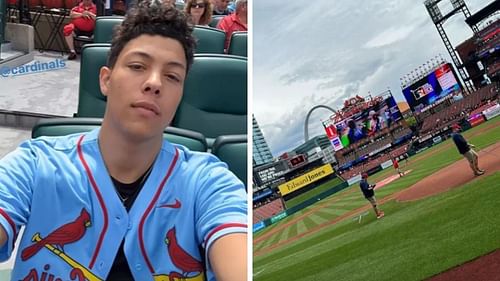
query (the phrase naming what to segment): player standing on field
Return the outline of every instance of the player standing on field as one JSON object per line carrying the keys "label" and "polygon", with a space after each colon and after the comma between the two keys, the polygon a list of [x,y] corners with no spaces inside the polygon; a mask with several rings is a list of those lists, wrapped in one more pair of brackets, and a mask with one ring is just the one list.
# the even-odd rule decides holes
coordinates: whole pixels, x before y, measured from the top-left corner
{"label": "player standing on field", "polygon": [[360,188],[364,196],[371,204],[376,215],[377,219],[384,217],[384,212],[379,209],[377,205],[377,203],[374,192],[375,184],[369,184],[367,180],[368,176],[369,175],[366,172],[362,173],[362,179],[360,183]]}
{"label": "player standing on field", "polygon": [[473,149],[475,146],[467,142],[465,138],[459,133],[461,129],[458,124],[452,124],[452,138],[460,154],[462,154],[466,158],[469,163],[474,175],[478,176],[484,174],[485,171],[478,167],[478,155]]}

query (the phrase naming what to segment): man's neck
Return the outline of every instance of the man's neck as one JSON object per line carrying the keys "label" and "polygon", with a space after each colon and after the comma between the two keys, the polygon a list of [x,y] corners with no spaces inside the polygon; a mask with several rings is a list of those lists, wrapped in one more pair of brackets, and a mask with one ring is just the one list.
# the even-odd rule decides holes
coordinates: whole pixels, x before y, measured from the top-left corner
{"label": "man's neck", "polygon": [[118,181],[125,183],[131,183],[138,179],[153,163],[161,148],[162,142],[161,135],[158,138],[141,141],[133,140],[125,134],[114,128],[104,121],[99,134],[99,146],[101,153],[109,174]]}

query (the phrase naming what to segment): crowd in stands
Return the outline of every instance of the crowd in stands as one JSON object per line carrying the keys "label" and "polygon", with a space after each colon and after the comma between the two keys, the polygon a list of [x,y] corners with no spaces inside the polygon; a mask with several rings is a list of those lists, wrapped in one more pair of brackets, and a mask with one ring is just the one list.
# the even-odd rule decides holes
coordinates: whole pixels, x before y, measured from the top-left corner
{"label": "crowd in stands", "polygon": [[405,144],[395,149],[393,149],[389,152],[383,152],[373,157],[371,157],[366,161],[356,166],[352,167],[348,170],[340,172],[339,175],[345,180],[346,180],[362,173],[373,169],[385,162],[390,160],[393,158],[399,158],[403,156],[407,153],[409,144]]}
{"label": "crowd in stands", "polygon": [[498,89],[494,84],[481,88],[477,91],[459,100],[450,99],[446,102],[450,104],[444,108],[444,110],[431,114],[424,118],[422,126],[419,132],[421,136],[441,130],[468,117],[474,111],[486,104],[498,95]]}
{"label": "crowd in stands", "polygon": [[[236,0],[232,1],[226,0],[161,0],[165,3],[182,10],[191,16],[191,22],[195,25],[208,27],[212,20],[218,20],[210,27],[220,29],[226,33],[225,47],[226,53],[228,48],[232,34],[237,31],[247,31],[247,0]],[[113,10],[113,5],[115,2],[123,4],[121,0],[106,0],[112,2],[106,8],[103,15],[99,15],[97,7],[92,0],[74,0],[78,2],[75,7],[67,6],[72,1],[66,1],[60,9],[61,24],[67,16],[70,18],[70,22],[63,26],[55,26],[56,29],[60,29],[64,38],[69,51],[68,60],[73,60],[77,58],[77,50],[75,50],[75,38],[80,37],[85,37],[83,42],[92,42],[95,25],[97,16],[110,15],[121,15],[127,11]],[[40,5],[29,9],[37,9],[37,13],[54,16],[52,10],[48,7],[44,8],[43,0]],[[133,5],[133,0],[124,2],[124,8],[125,10]],[[16,9],[17,5],[9,5],[9,8]],[[32,24],[37,29],[36,19]],[[43,46],[43,50],[51,46]],[[36,14],[34,18],[40,18]],[[9,12],[9,17],[13,12]],[[17,1],[21,0],[14,0],[9,2]],[[46,42],[41,44],[46,45]],[[9,18],[10,21],[14,20]]]}
{"label": "crowd in stands", "polygon": [[257,206],[254,205],[253,214],[253,222],[254,224],[265,219],[270,218],[280,213],[285,210],[283,199],[279,195],[278,198],[274,199],[268,198],[270,199],[262,202]]}

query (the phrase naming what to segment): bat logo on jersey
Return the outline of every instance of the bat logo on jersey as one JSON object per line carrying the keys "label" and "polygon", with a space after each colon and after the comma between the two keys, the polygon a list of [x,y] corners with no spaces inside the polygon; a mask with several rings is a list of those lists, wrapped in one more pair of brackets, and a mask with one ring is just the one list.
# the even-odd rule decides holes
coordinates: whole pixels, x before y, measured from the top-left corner
{"label": "bat logo on jersey", "polygon": [[66,224],[62,226],[55,230],[44,238],[40,237],[39,233],[37,233],[33,236],[33,240],[34,244],[25,248],[22,252],[21,257],[22,261],[26,261],[34,255],[39,251],[45,246],[50,244],[61,249],[61,251],[64,251],[64,246],[71,243],[75,242],[79,240],[84,236],[86,229],[91,226],[91,222],[89,213],[83,208],[79,216],[72,222]]}
{"label": "bat logo on jersey", "polygon": [[175,226],[168,231],[166,235],[165,242],[167,245],[167,250],[172,262],[176,267],[182,271],[182,272],[171,271],[168,275],[156,275],[154,278],[155,281],[177,281],[181,280],[196,281],[201,281],[205,280],[204,275],[204,268],[203,263],[192,256],[185,250],[179,245],[176,234]]}
{"label": "bat logo on jersey", "polygon": [[[82,280],[98,281],[102,280],[85,267],[67,255],[64,251],[64,246],[75,242],[81,239],[84,235],[87,228],[91,226],[91,219],[90,215],[86,209],[82,208],[80,215],[73,221],[58,228],[44,238],[41,237],[40,233],[35,233],[32,238],[33,244],[23,249],[21,253],[21,260],[25,261],[31,258],[43,248],[45,248],[59,257],[73,268],[70,273],[71,280]],[[31,269],[28,275],[22,280],[38,280],[38,273],[36,269]],[[55,276],[46,272],[42,272],[41,280],[44,280],[48,273],[49,275],[49,280],[53,280],[50,277],[55,278]],[[44,266],[44,270],[47,271],[51,266],[48,264]],[[54,279],[59,281],[59,278]]]}

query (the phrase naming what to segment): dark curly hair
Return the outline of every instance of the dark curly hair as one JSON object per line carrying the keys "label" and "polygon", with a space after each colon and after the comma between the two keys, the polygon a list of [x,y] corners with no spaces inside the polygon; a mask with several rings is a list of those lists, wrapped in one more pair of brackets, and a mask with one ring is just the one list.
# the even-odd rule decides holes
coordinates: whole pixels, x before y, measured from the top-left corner
{"label": "dark curly hair", "polygon": [[192,36],[193,26],[188,23],[188,18],[185,13],[165,4],[161,1],[157,0],[143,0],[137,2],[127,13],[124,20],[121,25],[117,27],[114,31],[108,63],[109,68],[113,68],[120,53],[128,42],[144,34],[151,35],[158,35],[179,41],[183,47],[187,64],[187,71],[193,63],[193,55],[196,44],[194,37]]}

